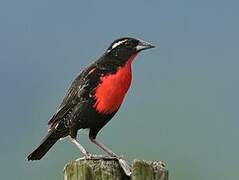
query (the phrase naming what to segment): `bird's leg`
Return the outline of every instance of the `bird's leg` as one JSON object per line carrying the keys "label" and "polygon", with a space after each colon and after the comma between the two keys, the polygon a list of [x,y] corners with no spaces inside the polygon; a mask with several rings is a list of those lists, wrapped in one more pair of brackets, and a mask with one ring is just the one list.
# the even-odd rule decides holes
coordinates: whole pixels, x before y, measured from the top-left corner
{"label": "bird's leg", "polygon": [[85,157],[86,158],[90,158],[91,156],[91,154],[85,150],[85,149],[75,138],[71,138],[72,143],[74,144],[79,148],[81,152]]}
{"label": "bird's leg", "polygon": [[131,165],[125,160],[121,157],[116,154],[106,146],[104,144],[97,140],[93,138],[90,138],[91,142],[98,146],[99,147],[103,150],[109,155],[112,157],[116,158],[119,162],[122,168],[126,174],[126,175],[130,176],[131,174]]}
{"label": "bird's leg", "polygon": [[104,151],[110,156],[112,157],[121,158],[111,150],[105,145],[99,141],[93,138],[90,138],[91,142],[98,146],[100,148]]}

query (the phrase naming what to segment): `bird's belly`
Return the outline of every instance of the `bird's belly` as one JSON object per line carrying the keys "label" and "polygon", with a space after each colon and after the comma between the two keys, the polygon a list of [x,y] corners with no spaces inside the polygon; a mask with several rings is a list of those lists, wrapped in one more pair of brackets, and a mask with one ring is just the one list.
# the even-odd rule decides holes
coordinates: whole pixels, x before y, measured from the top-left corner
{"label": "bird's belly", "polygon": [[109,114],[114,112],[118,110],[118,109],[122,103],[125,96],[130,86],[132,77],[131,74],[131,69],[130,65],[126,65],[120,69],[114,74],[109,75],[101,77],[101,82],[96,88],[95,94],[96,102],[94,105],[94,107],[98,113]]}

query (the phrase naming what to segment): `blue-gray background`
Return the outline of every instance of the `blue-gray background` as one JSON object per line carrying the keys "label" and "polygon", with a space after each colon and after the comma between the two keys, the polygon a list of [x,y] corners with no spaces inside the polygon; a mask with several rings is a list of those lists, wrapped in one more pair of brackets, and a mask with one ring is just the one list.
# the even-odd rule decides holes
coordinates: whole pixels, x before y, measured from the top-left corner
{"label": "blue-gray background", "polygon": [[[129,159],[156,159],[163,160],[170,171],[170,179],[190,179],[199,180],[238,179],[239,163],[239,135],[238,131],[239,121],[238,69],[239,63],[239,20],[238,1],[228,0],[206,0],[196,1],[192,0],[146,1],[95,1],[57,0],[53,1],[47,0],[36,1],[32,0],[0,0],[0,7],[0,108],[1,120],[0,133],[1,179],[63,179],[62,172],[65,163],[80,156],[79,151],[68,141],[58,142],[42,160],[37,162],[26,162],[25,157],[39,142],[46,132],[48,120],[63,97],[70,83],[80,69],[102,54],[112,40],[125,35],[142,38],[155,44],[157,48],[143,53],[139,55],[133,65],[134,77],[133,85],[120,111],[108,125],[101,132],[98,137],[119,154],[123,154]],[[81,132],[79,136],[81,141],[90,152],[103,153],[89,143],[86,134]]]}

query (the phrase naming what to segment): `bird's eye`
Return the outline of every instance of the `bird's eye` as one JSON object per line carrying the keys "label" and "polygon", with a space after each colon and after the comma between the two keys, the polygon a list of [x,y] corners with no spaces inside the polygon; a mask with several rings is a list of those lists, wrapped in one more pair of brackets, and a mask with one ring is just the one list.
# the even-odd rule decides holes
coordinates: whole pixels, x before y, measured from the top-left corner
{"label": "bird's eye", "polygon": [[131,48],[132,46],[133,45],[129,42],[125,42],[125,46],[128,48]]}

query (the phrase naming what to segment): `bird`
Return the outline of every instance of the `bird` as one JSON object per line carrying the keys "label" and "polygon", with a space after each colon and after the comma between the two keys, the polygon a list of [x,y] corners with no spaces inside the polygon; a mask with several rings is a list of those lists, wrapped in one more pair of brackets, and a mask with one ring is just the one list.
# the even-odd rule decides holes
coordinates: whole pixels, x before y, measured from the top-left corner
{"label": "bird", "polygon": [[89,129],[89,137],[90,141],[107,153],[111,157],[120,157],[110,149],[103,143],[96,139],[98,133],[113,117],[116,114],[124,100],[126,94],[131,84],[132,78],[132,71],[131,66],[133,61],[138,54],[140,52],[144,50],[154,48],[153,45],[140,39],[128,37],[123,37],[113,41],[103,54],[102,56],[82,70],[72,83],[65,96],[62,102],[48,122],[48,131],[46,136],[42,140],[39,146],[31,153],[27,156],[27,160],[40,160],[58,140],[69,136],[72,143],[76,145],[85,158],[91,158],[92,156],[80,143],[77,139],[77,132],[81,129]]}

